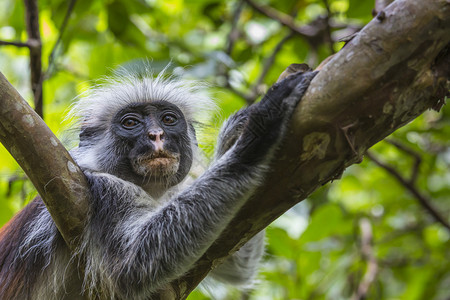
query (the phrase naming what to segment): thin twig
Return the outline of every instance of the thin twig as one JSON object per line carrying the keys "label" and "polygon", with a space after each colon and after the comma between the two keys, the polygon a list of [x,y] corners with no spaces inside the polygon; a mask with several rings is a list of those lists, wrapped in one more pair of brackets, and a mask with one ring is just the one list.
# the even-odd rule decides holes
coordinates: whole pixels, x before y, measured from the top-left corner
{"label": "thin twig", "polygon": [[367,218],[363,218],[359,220],[359,225],[361,233],[361,252],[364,258],[367,262],[367,269],[357,289],[353,295],[351,299],[354,300],[366,299],[369,289],[375,280],[378,273],[378,263],[375,257],[372,244],[373,244],[373,238],[372,227],[370,222]]}
{"label": "thin twig", "polygon": [[420,193],[420,192],[410,181],[406,179],[396,170],[391,166],[381,161],[368,151],[366,154],[366,156],[379,166],[383,168],[401,183],[419,202],[429,213],[436,221],[440,223],[450,231],[450,224],[440,214],[432,205],[430,200]]}
{"label": "thin twig", "polygon": [[291,39],[294,35],[294,34],[291,30],[282,40],[278,42],[278,43],[274,49],[271,54],[266,60],[264,64],[263,69],[257,81],[256,82],[255,87],[258,87],[264,80],[268,72],[272,66],[278,53],[279,53],[286,42]]}
{"label": "thin twig", "polygon": [[271,55],[266,60],[264,64],[263,69],[258,79],[252,87],[249,92],[245,93],[235,89],[234,87],[230,85],[228,76],[228,72],[225,72],[226,80],[226,87],[234,93],[245,100],[247,105],[252,105],[260,94],[258,90],[275,60],[276,55],[281,51],[283,45],[290,39],[295,35],[291,30],[276,46],[273,51]]}
{"label": "thin twig", "polygon": [[335,52],[333,46],[333,42],[331,34],[331,31],[330,18],[332,15],[331,10],[329,5],[328,0],[323,0],[323,2],[326,8],[327,12],[325,23],[325,28],[326,36],[325,34],[327,44],[328,44],[331,54],[334,54]]}
{"label": "thin twig", "polygon": [[414,158],[414,163],[411,174],[410,180],[409,180],[411,184],[414,184],[417,178],[419,172],[419,168],[422,161],[422,158],[419,153],[418,153],[409,147],[397,141],[391,139],[387,139],[384,141],[394,146],[400,150],[410,155]]}
{"label": "thin twig", "polygon": [[30,47],[28,43],[20,42],[16,42],[4,41],[0,40],[0,46],[7,46],[24,47]]}
{"label": "thin twig", "polygon": [[[8,180],[8,184],[7,189],[5,195],[6,197],[10,197],[12,194],[13,185],[15,182],[28,180],[28,177],[21,175],[12,175]],[[24,193],[24,189],[22,185],[21,191],[22,195]]]}
{"label": "thin twig", "polygon": [[251,98],[250,98],[252,95],[244,93],[237,89],[233,87],[230,83],[228,79],[226,81],[225,87],[235,94],[241,98],[243,98],[248,104],[251,100]]}
{"label": "thin twig", "polygon": [[[272,52],[270,56],[266,59],[264,63],[263,68],[257,80],[253,85],[249,94],[246,99],[248,106],[255,102],[257,98],[262,92],[260,88],[270,69],[274,63],[277,55],[279,53],[286,42],[295,36],[295,31],[290,30],[288,34],[282,39],[278,43]],[[291,18],[296,18],[294,17],[298,14],[298,10],[299,0],[293,7],[290,14],[289,14]]]}
{"label": "thin twig", "polygon": [[225,52],[229,55],[231,55],[235,42],[239,36],[239,32],[238,27],[237,25],[241,15],[243,7],[244,7],[244,0],[241,0],[237,5],[233,14],[233,18],[231,23],[231,27],[227,40],[227,47]]}
{"label": "thin twig", "polygon": [[39,13],[37,0],[24,0],[26,16],[26,25],[28,37],[28,42],[30,53],[30,59],[31,87],[33,92],[35,109],[36,112],[42,119],[43,115],[43,108],[42,71],[42,58],[41,60],[42,46],[39,28]]}
{"label": "thin twig", "polygon": [[277,55],[281,50],[284,44],[295,35],[294,34],[291,30],[276,46],[271,54],[266,60],[264,64],[263,69],[257,80],[251,89],[250,93],[247,95],[246,100],[248,105],[249,105],[255,102],[257,97],[261,94],[260,87],[262,83],[267,75],[274,62]]}
{"label": "thin twig", "polygon": [[377,14],[384,10],[387,6],[393,2],[395,1],[393,0],[375,0],[375,7],[372,12],[372,14],[374,17],[378,15]]}
{"label": "thin twig", "polygon": [[49,77],[53,67],[54,67],[54,63],[55,59],[56,51],[61,41],[66,28],[70,17],[77,0],[71,0],[69,4],[63,21],[59,30],[59,35],[57,40],[54,45],[50,55],[49,58],[49,62],[48,67],[45,73],[45,78]]}
{"label": "thin twig", "polygon": [[259,5],[255,3],[251,0],[245,0],[245,2],[255,9],[255,10],[268,17],[272,19],[277,21],[283,25],[289,28],[297,34],[307,38],[315,37],[317,34],[317,29],[312,26],[308,25],[302,26],[297,26],[294,21],[292,17],[277,10],[271,7],[264,7]]}
{"label": "thin twig", "polygon": [[[234,12],[230,31],[228,35],[227,42],[227,46],[225,52],[230,58],[236,41],[239,35],[239,31],[237,25],[243,8],[244,0],[241,0],[237,5]],[[225,78],[226,85],[225,87],[227,88],[238,96],[242,98],[247,102],[247,95],[244,93],[236,89],[230,84],[229,67],[228,65],[224,65],[220,72],[218,73],[222,73]]]}
{"label": "thin twig", "polygon": [[239,91],[233,88],[229,83],[228,73],[225,71],[225,75],[227,82],[227,87],[233,92],[244,99],[248,105],[253,104],[260,95],[261,93],[260,89],[261,85],[273,64],[275,62],[276,56],[281,50],[284,44],[296,34],[299,34],[304,37],[309,41],[312,41],[311,37],[315,37],[319,31],[316,26],[306,25],[308,26],[299,27],[293,23],[298,11],[299,2],[297,2],[289,15],[280,12],[270,7],[263,7],[259,6],[250,0],[242,0],[237,7],[233,15],[234,15],[232,27],[228,37],[227,49],[227,53],[230,54],[236,37],[235,28],[242,8],[241,4],[245,2],[247,3],[256,10],[270,18],[271,18],[287,26],[291,31],[277,44],[272,53],[265,61],[261,73],[256,81],[251,87],[249,92],[245,93]]}

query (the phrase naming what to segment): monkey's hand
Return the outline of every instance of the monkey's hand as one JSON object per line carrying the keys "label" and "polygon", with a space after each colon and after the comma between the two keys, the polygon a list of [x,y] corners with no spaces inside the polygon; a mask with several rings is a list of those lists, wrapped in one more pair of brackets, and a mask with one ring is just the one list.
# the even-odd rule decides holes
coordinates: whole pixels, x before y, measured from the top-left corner
{"label": "monkey's hand", "polygon": [[[300,64],[301,68],[295,70],[301,70],[294,73],[288,73],[292,70],[292,65],[281,75],[278,82],[272,86],[264,98],[258,103],[246,108],[240,110],[229,118],[220,131],[215,157],[217,159],[231,148],[241,136],[245,128],[251,128],[248,130],[252,131],[254,126],[261,129],[265,129],[271,121],[271,119],[278,118],[281,120],[286,119],[290,119],[293,111],[305,92],[311,81],[317,73],[312,71],[304,64]],[[251,115],[253,115],[253,121],[249,121]],[[264,135],[264,132],[258,131],[260,135]],[[284,129],[279,134],[284,135]],[[276,131],[275,127],[271,128]]]}
{"label": "monkey's hand", "polygon": [[[238,112],[229,119],[223,128],[219,137],[219,146],[216,155],[221,156],[228,156],[228,165],[233,164],[231,174],[240,182],[244,182],[247,188],[256,188],[264,178],[267,170],[267,166],[273,155],[274,150],[282,139],[286,135],[288,123],[295,108],[303,96],[307,88],[317,72],[303,71],[288,75],[273,86],[259,103]],[[264,232],[261,232],[244,245],[241,249],[228,258],[210,274],[213,278],[223,282],[244,286],[251,283],[257,272],[260,260],[264,252]]]}
{"label": "monkey's hand", "polygon": [[255,104],[232,117],[231,123],[236,125],[242,132],[239,138],[236,138],[235,146],[242,163],[249,162],[254,162],[267,159],[267,154],[274,149],[284,137],[290,120],[294,110],[306,91],[311,81],[318,72],[299,72],[289,76],[273,85],[260,102]]}

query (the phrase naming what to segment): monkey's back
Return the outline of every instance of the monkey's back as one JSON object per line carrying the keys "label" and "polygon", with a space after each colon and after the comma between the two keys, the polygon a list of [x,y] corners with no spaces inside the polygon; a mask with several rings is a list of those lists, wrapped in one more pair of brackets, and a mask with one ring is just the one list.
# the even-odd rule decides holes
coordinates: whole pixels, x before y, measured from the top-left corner
{"label": "monkey's back", "polygon": [[[71,286],[66,286],[67,278],[73,278],[73,272],[70,266],[70,254],[50,215],[40,197],[38,196],[5,225],[0,230],[0,299],[56,299],[59,293],[59,299],[70,299]],[[35,284],[40,281],[46,284]],[[41,287],[37,291],[34,287]],[[79,298],[78,292],[75,298]],[[62,295],[67,294],[68,298]]]}

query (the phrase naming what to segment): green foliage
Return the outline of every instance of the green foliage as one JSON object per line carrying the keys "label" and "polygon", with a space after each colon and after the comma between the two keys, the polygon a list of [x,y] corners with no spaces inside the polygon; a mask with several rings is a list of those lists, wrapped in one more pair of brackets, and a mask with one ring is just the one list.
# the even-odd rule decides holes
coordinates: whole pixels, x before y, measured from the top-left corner
{"label": "green foliage", "polygon": [[[63,118],[74,97],[104,75],[112,74],[117,66],[129,67],[143,59],[151,60],[156,74],[171,62],[171,68],[176,74],[205,80],[211,84],[211,90],[221,111],[211,118],[213,126],[206,126],[199,143],[210,156],[220,122],[246,103],[241,94],[249,95],[251,91],[263,91],[276,80],[281,72],[291,63],[306,62],[314,67],[330,54],[330,47],[322,40],[315,47],[303,37],[295,36],[283,44],[260,85],[255,87],[267,60],[290,30],[244,4],[237,25],[237,37],[230,52],[226,50],[230,42],[229,33],[240,1],[199,0],[131,0],[77,1],[54,57],[53,64],[46,74],[44,85],[44,121],[64,140],[64,130],[68,123]],[[448,299],[450,295],[450,232],[433,218],[410,192],[392,176],[369,159],[365,159],[361,164],[350,167],[341,179],[318,190],[305,201],[292,209],[269,227],[267,253],[261,276],[262,283],[247,296],[251,299],[349,299],[367,272],[368,260],[362,253],[359,223],[362,218],[369,220],[373,233],[373,254],[379,267],[366,299]],[[392,135],[391,139],[414,151],[421,159],[416,178],[412,185],[425,196],[445,219],[449,221],[450,177],[450,108],[445,105],[440,113],[428,112]],[[6,223],[35,193],[15,162],[4,148],[0,146],[0,225]],[[44,72],[48,68],[50,55],[54,49],[70,1],[64,0],[39,0]],[[0,70],[31,104],[33,99],[29,85],[28,49],[2,46],[0,50]],[[2,0],[0,4],[0,40],[26,41],[23,2],[14,0]],[[333,20],[342,24],[364,24],[370,21],[374,0],[328,0]],[[294,21],[299,25],[304,25],[327,13],[324,1],[312,0],[286,1],[254,0],[257,4],[270,6],[287,15],[298,10]],[[387,142],[381,142],[373,148],[373,153],[408,179],[413,172],[415,157]],[[235,291],[223,294],[225,299],[240,299],[240,293]],[[188,299],[208,299],[199,290]],[[333,34],[342,37],[347,33],[334,28]],[[343,43],[333,43],[332,48],[339,49]]]}
{"label": "green foliage", "polygon": [[349,8],[347,12],[347,17],[352,18],[363,21],[365,23],[369,21],[370,21],[371,17],[370,13],[374,7],[372,2],[368,1],[349,0]]}

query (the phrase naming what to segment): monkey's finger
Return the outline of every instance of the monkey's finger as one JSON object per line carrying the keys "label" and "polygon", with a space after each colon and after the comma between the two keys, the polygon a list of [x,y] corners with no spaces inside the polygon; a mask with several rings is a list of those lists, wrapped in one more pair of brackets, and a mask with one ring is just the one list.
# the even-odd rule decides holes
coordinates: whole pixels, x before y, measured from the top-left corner
{"label": "monkey's finger", "polygon": [[[311,72],[303,73],[301,75],[301,81],[297,84],[289,95],[289,96],[284,99],[283,102],[283,106],[285,109],[292,110],[292,112],[301,100],[306,91],[314,77],[317,75],[318,71],[313,71],[315,72]],[[296,74],[292,74],[291,76],[296,76]]]}
{"label": "monkey's finger", "polygon": [[290,65],[281,73],[277,81],[278,83],[287,77],[293,74],[301,72],[304,73],[313,70],[308,65],[304,63],[300,64],[295,63]]}

